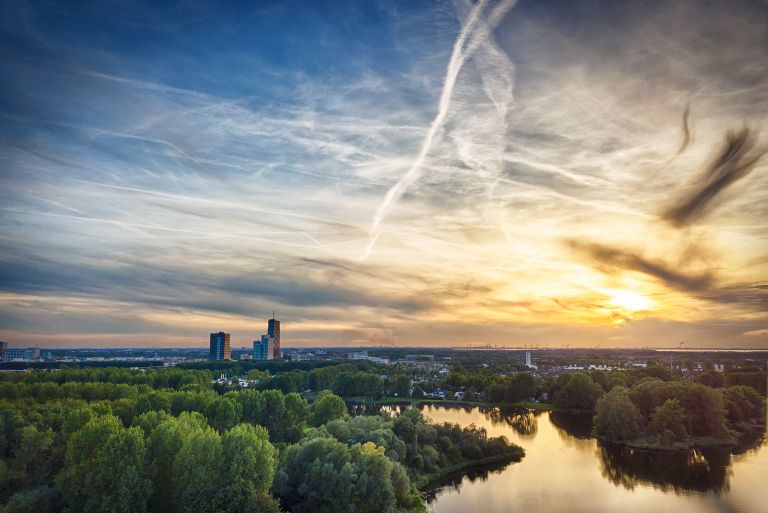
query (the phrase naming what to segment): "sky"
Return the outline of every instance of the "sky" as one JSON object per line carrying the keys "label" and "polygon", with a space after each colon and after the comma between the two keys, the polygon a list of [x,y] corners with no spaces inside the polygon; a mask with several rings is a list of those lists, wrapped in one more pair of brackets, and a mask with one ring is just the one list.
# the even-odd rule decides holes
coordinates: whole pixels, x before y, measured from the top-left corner
{"label": "sky", "polygon": [[0,20],[0,338],[17,347],[206,347],[210,331],[231,331],[233,347],[250,346],[275,310],[282,322],[282,346],[410,346],[669,347],[768,348],[768,4],[762,1],[592,1],[489,0],[166,2],[114,0],[72,2],[4,0]]}

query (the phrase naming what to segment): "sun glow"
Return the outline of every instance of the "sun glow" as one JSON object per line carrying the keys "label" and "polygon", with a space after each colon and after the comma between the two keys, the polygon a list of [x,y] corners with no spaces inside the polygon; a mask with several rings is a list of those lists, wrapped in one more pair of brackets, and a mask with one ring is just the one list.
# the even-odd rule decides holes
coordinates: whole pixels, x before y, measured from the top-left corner
{"label": "sun glow", "polygon": [[633,291],[624,289],[614,290],[609,291],[610,296],[609,303],[613,305],[629,312],[648,311],[652,306],[652,301],[648,297]]}

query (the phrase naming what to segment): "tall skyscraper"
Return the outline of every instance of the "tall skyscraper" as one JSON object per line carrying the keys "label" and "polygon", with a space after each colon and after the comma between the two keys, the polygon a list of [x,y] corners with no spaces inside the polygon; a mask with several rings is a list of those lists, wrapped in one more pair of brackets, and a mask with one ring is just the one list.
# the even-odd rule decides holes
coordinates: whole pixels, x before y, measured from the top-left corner
{"label": "tall skyscraper", "polygon": [[253,360],[269,360],[273,359],[273,354],[274,338],[268,335],[262,335],[260,340],[253,340]]}
{"label": "tall skyscraper", "polygon": [[0,341],[0,359],[3,359],[5,356],[6,348],[7,350],[8,346],[7,342],[3,341]]}
{"label": "tall skyscraper", "polygon": [[230,333],[219,332],[210,334],[210,345],[209,360],[231,360]]}
{"label": "tall skyscraper", "polygon": [[274,338],[273,351],[273,359],[281,359],[280,346],[280,321],[275,318],[275,315],[273,311],[273,316],[268,322],[268,331],[267,336]]}

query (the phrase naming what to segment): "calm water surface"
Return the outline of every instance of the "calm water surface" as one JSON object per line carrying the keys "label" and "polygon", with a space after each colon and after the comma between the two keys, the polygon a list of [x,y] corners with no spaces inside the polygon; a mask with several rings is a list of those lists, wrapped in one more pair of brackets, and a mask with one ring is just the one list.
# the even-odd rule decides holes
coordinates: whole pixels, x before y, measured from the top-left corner
{"label": "calm water surface", "polygon": [[496,513],[517,511],[535,513],[631,513],[690,512],[768,513],[768,450],[762,440],[733,452],[722,450],[693,451],[689,453],[663,454],[606,447],[589,437],[589,420],[561,414],[523,410],[501,412],[497,409],[457,408],[438,406],[423,406],[424,415],[438,422],[451,422],[466,426],[472,424],[487,429],[489,436],[503,435],[526,450],[523,462],[477,470],[436,483],[428,491],[428,510],[435,513]]}

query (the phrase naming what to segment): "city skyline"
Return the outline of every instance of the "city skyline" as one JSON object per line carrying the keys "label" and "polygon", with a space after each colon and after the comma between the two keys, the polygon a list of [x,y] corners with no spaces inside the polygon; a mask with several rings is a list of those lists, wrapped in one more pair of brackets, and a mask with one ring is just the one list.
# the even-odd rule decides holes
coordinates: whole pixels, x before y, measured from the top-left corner
{"label": "city skyline", "polygon": [[59,5],[33,1],[10,4],[0,26],[3,48],[0,112],[0,199],[0,338],[14,347],[204,347],[207,334],[220,330],[231,334],[233,348],[248,345],[264,332],[263,320],[276,308],[284,321],[282,347],[526,345],[544,347],[768,348],[768,37],[766,4],[757,1],[673,2],[588,1],[278,2],[170,6],[128,1],[117,14],[110,4]]}

